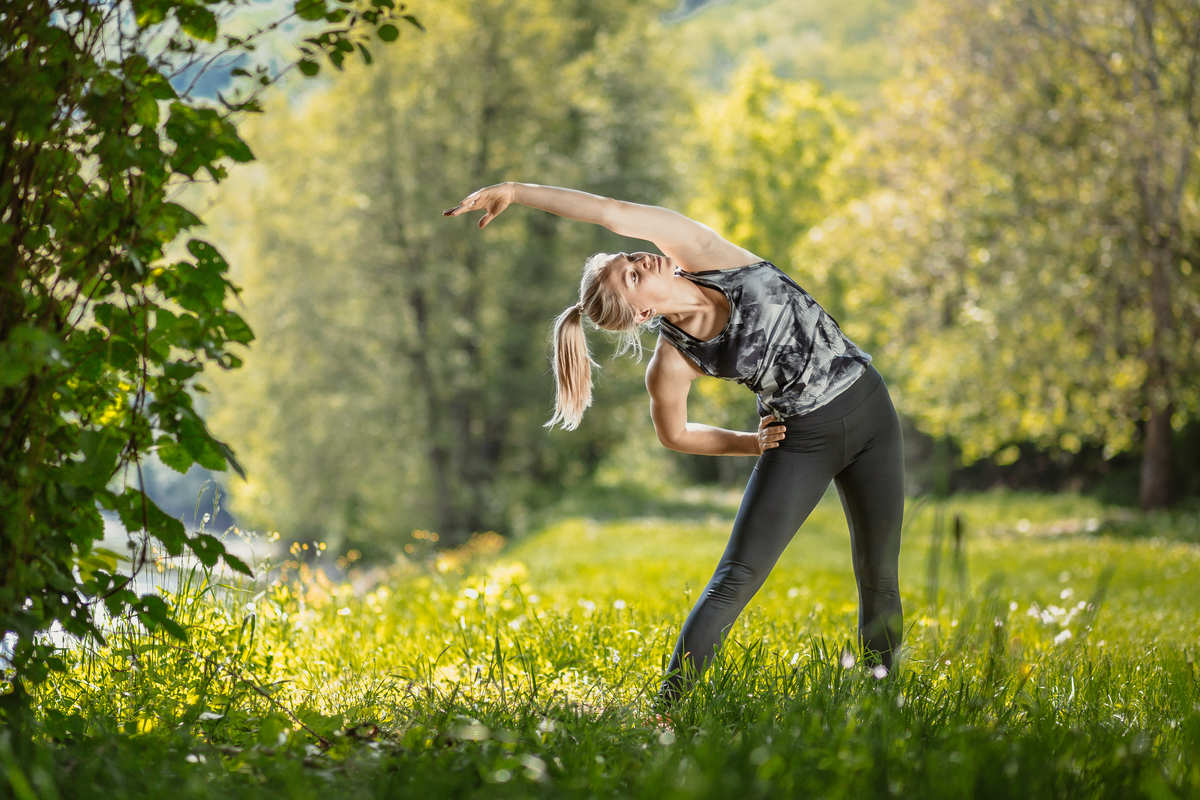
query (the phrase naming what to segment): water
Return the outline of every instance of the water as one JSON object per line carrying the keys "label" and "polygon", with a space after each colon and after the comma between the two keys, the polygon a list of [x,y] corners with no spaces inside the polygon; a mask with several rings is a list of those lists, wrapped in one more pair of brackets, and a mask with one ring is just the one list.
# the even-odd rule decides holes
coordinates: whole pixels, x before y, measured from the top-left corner
{"label": "water", "polygon": [[[163,571],[159,573],[152,554],[128,587],[139,596],[162,590],[176,592],[183,578],[191,568],[199,569],[199,563],[187,548],[181,557],[165,557]],[[227,551],[247,564],[258,579],[270,563],[277,563],[282,554],[276,544],[253,532],[223,533],[205,530],[223,543]],[[128,533],[115,513],[101,511],[104,522],[104,536],[96,545],[132,559],[136,558],[141,547],[142,535]],[[56,621],[50,629],[38,635],[62,648],[77,649],[83,645],[82,640],[64,630]],[[230,591],[220,583],[231,583],[235,580],[250,580],[239,573],[233,573],[221,560],[213,568],[214,595],[219,599]],[[0,671],[9,670],[17,639],[17,635],[8,631],[0,641]],[[94,619],[102,631],[112,628],[104,603],[97,603]],[[121,562],[118,567],[119,574],[130,575],[130,562]],[[188,534],[194,534],[204,528],[188,528]],[[156,543],[151,542],[151,554]]]}

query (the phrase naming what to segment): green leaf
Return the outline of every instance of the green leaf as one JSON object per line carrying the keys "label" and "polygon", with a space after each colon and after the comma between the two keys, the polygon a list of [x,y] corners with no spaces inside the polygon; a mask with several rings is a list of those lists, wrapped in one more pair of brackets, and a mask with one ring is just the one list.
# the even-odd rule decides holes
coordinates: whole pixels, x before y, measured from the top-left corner
{"label": "green leaf", "polygon": [[81,552],[86,551],[94,542],[103,539],[104,529],[103,519],[99,511],[93,503],[87,503],[78,509],[72,520],[73,524],[67,529],[67,534]]}
{"label": "green leaf", "polygon": [[217,22],[214,14],[201,6],[180,5],[175,8],[176,16],[184,32],[193,37],[201,40],[211,42],[215,40],[217,29]]}
{"label": "green leaf", "polygon": [[260,718],[257,739],[258,743],[265,746],[274,746],[278,744],[280,734],[285,733],[290,730],[292,725],[291,720],[281,713],[277,712],[270,712]]}
{"label": "green leaf", "polygon": [[171,556],[181,555],[186,537],[186,532],[182,523],[164,512],[148,497],[136,488],[130,487],[119,497],[118,512],[127,531],[132,532],[145,529],[149,534],[160,541]]}
{"label": "green leaf", "polygon": [[167,617],[160,620],[161,626],[173,637],[185,643],[189,640],[186,631],[180,624],[170,617]]}
{"label": "green leaf", "polygon": [[80,430],[77,434],[77,446],[84,457],[81,461],[72,463],[65,471],[70,480],[80,485],[98,487],[103,487],[115,470],[122,450],[127,442],[126,438],[120,431],[105,427],[98,430]]}
{"label": "green leaf", "polygon": [[60,351],[61,341],[48,332],[34,326],[25,324],[14,325],[6,341],[0,342],[0,388],[15,386],[27,377],[54,363],[61,361]]}
{"label": "green leaf", "polygon": [[161,0],[133,0],[132,5],[135,16],[135,20],[139,28],[145,28],[162,22],[166,15],[166,4]]}
{"label": "green leaf", "polygon": [[147,73],[143,78],[142,82],[152,96],[157,100],[170,100],[177,99],[178,95],[167,78],[157,71]]}
{"label": "green leaf", "polygon": [[243,480],[247,478],[244,469],[235,457],[231,448],[225,443],[219,440],[213,440],[221,452],[229,467],[233,469]]}
{"label": "green leaf", "polygon": [[104,598],[105,605],[110,613],[114,615],[119,614],[122,608],[127,606],[131,606],[137,602],[138,598],[135,593],[125,587],[110,594]]}
{"label": "green leaf", "polygon": [[227,338],[231,341],[243,344],[249,344],[255,337],[252,330],[241,316],[233,312],[227,312],[220,317],[222,327]]}
{"label": "green leaf", "polygon": [[233,569],[252,578],[254,577],[253,573],[249,566],[244,563],[241,559],[226,551],[221,556],[224,561]]}
{"label": "green leaf", "polygon": [[154,128],[157,124],[159,117],[158,101],[150,93],[139,93],[134,98],[133,103],[134,119],[142,126],[148,128]]}
{"label": "green leaf", "polygon": [[219,558],[225,554],[225,547],[219,540],[209,534],[200,533],[186,539],[186,544],[206,567],[213,567]]}
{"label": "green leaf", "polygon": [[328,11],[326,5],[325,0],[298,0],[294,5],[294,12],[302,19],[311,21],[320,20],[324,18]]}
{"label": "green leaf", "polygon": [[174,637],[183,641],[187,640],[186,632],[172,616],[171,612],[165,601],[159,595],[142,595],[133,606],[142,624],[150,631],[156,630],[161,627]]}
{"label": "green leaf", "polygon": [[388,24],[384,24],[378,28],[377,33],[380,39],[386,42],[390,42],[396,40],[399,34],[398,30],[394,25]]}
{"label": "green leaf", "polygon": [[300,70],[304,75],[309,77],[317,75],[319,71],[319,64],[316,62],[309,59],[302,59],[297,63]]}
{"label": "green leaf", "polygon": [[210,470],[223,471],[227,466],[221,444],[210,434],[201,418],[190,408],[181,408],[182,413],[178,426],[178,441],[200,465]]}
{"label": "green leaf", "polygon": [[161,443],[154,452],[158,458],[163,464],[184,475],[196,461],[187,449],[176,442],[163,437],[159,439]]}

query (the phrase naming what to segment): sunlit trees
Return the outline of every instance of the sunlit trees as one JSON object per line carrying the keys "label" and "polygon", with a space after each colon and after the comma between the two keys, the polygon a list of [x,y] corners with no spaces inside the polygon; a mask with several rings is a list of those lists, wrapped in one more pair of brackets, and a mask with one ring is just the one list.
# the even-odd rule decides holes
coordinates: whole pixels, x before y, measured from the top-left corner
{"label": "sunlit trees", "polygon": [[1195,152],[1200,140],[1200,103],[1196,96],[1200,8],[1180,0],[1108,0],[1085,4],[1034,0],[926,2],[914,13],[907,68],[885,90],[887,115],[859,142],[836,180],[850,189],[842,210],[813,230],[807,245],[828,268],[852,277],[856,288],[846,296],[850,309],[862,308],[877,326],[864,341],[902,368],[902,407],[932,433],[957,437],[966,460],[994,454],[1001,461],[1014,457],[1020,440],[1074,452],[1085,442],[1103,444],[1106,455],[1141,446],[1143,454],[1141,501],[1148,508],[1168,501],[1171,428],[1180,426],[1199,409],[1196,341],[1200,295],[1193,265],[1197,257]]}
{"label": "sunlit trees", "polygon": [[510,529],[527,509],[585,478],[611,444],[634,431],[653,439],[636,362],[609,362],[610,341],[592,331],[594,354],[605,367],[597,373],[595,409],[573,433],[544,431],[554,401],[547,349],[550,321],[576,298],[583,259],[595,250],[633,249],[645,244],[622,240],[602,229],[517,206],[482,231],[439,213],[479,186],[510,179],[569,186],[641,202],[661,203],[673,185],[673,168],[663,151],[682,97],[670,80],[670,42],[642,3],[456,3],[445,4],[418,44],[383,60],[378,70],[350,71],[282,124],[265,123],[246,132],[264,167],[217,198],[215,234],[229,245],[246,291],[247,315],[260,337],[247,371],[219,386],[218,430],[245,446],[249,483],[232,485],[236,510],[253,523],[276,525],[289,536],[321,538],[344,546],[397,546],[416,528],[435,529],[450,544],[477,530]]}

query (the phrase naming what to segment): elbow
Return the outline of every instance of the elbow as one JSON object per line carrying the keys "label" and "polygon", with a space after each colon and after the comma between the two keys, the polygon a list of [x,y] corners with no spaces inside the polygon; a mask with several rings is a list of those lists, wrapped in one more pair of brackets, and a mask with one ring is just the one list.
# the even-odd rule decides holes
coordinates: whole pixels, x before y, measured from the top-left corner
{"label": "elbow", "polygon": [[675,433],[659,431],[658,434],[658,439],[661,445],[666,448],[678,452],[687,452],[684,448],[681,435]]}

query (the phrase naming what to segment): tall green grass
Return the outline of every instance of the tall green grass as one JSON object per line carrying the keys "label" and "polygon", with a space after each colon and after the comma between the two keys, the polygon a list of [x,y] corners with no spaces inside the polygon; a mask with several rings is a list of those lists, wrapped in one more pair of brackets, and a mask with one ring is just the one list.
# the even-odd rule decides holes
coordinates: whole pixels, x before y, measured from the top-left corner
{"label": "tall green grass", "polygon": [[[85,647],[37,697],[42,727],[34,756],[20,755],[11,736],[0,731],[0,768],[15,796],[76,798],[133,795],[283,797],[847,797],[864,795],[920,797],[1171,797],[1200,795],[1200,639],[1197,634],[1200,551],[1190,540],[1196,515],[1135,519],[1078,497],[996,493],[909,505],[900,570],[907,631],[902,666],[882,681],[851,660],[857,603],[846,528],[835,494],[830,491],[797,536],[668,726],[656,724],[648,710],[680,625],[706,583],[725,543],[738,496],[724,492],[663,501],[652,514],[690,504],[705,511],[695,518],[563,519],[503,548],[496,535],[481,535],[456,553],[419,552],[385,572],[334,582],[317,566],[296,558],[254,583],[236,583],[193,565],[171,601],[181,612],[190,636],[186,645],[126,622],[105,648]],[[1137,536],[1118,527],[1150,526]]]}

